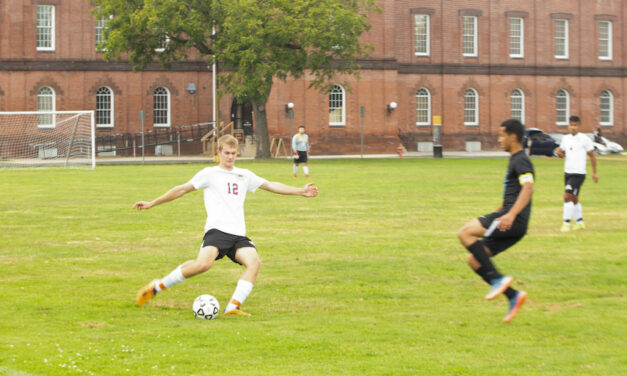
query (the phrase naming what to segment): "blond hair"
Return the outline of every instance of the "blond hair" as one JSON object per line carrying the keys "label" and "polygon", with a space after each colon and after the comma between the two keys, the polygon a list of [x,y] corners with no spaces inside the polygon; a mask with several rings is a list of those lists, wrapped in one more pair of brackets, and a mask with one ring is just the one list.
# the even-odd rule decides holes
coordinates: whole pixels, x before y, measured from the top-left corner
{"label": "blond hair", "polygon": [[235,148],[238,148],[238,144],[239,144],[237,139],[231,135],[222,135],[218,140],[218,151],[221,151],[225,145]]}

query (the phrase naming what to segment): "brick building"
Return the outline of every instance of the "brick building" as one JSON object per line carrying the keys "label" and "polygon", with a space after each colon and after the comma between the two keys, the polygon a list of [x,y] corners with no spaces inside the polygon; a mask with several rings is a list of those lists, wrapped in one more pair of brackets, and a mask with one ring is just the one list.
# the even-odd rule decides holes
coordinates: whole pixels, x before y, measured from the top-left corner
{"label": "brick building", "polygon": [[[627,22],[627,0],[535,0],[522,2],[513,0],[378,0],[382,13],[371,16],[373,27],[362,39],[375,45],[374,53],[363,61],[360,81],[348,76],[346,85],[337,84],[331,93],[322,93],[307,88],[307,78],[275,83],[267,107],[270,136],[288,139],[291,125],[305,124],[318,154],[359,152],[362,124],[360,109],[364,109],[365,153],[393,152],[401,141],[410,150],[429,149],[434,137],[434,117],[441,119],[441,141],[447,150],[495,149],[499,123],[506,118],[518,117],[528,126],[538,127],[549,132],[566,132],[567,117],[573,113],[582,116],[584,133],[602,126],[605,135],[624,144],[627,139]],[[97,134],[133,133],[140,129],[138,110],[146,110],[146,128],[163,128],[212,120],[211,70],[196,54],[167,72],[155,64],[142,72],[133,73],[129,64],[104,62],[96,44],[101,26],[89,13],[89,2],[81,0],[5,0],[0,3],[0,111],[36,110],[51,104],[55,110],[100,109]],[[251,107],[226,96],[219,100],[219,120],[235,122],[241,128],[252,122]],[[287,103],[294,103],[293,124],[284,109]],[[187,152],[198,152],[197,146]]]}

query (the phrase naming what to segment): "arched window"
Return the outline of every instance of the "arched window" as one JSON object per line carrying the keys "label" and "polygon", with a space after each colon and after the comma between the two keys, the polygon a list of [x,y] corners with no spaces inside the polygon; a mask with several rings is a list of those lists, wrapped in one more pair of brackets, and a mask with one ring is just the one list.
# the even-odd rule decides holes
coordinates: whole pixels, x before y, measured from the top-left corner
{"label": "arched window", "polygon": [[600,106],[601,120],[600,124],[603,126],[613,126],[613,96],[610,90],[602,90],[600,97]]}
{"label": "arched window", "polygon": [[567,126],[570,122],[568,120],[570,116],[569,99],[569,95],[567,91],[563,89],[557,91],[556,99],[557,125]]}
{"label": "arched window", "polygon": [[[52,112],[56,111],[55,98],[55,93],[53,89],[49,87],[44,86],[39,89],[37,96],[37,107],[38,111],[43,112]],[[55,128],[55,116],[52,114],[43,114],[38,116],[38,128]]]}
{"label": "arched window", "polygon": [[114,127],[114,120],[113,111],[114,109],[113,92],[110,88],[106,87],[101,87],[97,90],[96,97],[96,125],[99,127]]}
{"label": "arched window", "polygon": [[430,120],[431,118],[431,100],[430,93],[427,88],[422,88],[417,91],[416,96],[416,108],[417,114],[416,121],[416,125],[421,126],[427,126],[431,124]]}
{"label": "arched window", "polygon": [[170,126],[170,93],[167,88],[163,87],[157,87],[154,91],[154,110],[153,114],[154,124],[155,127],[166,127]]}
{"label": "arched window", "polygon": [[329,95],[329,126],[343,126],[346,124],[345,119],[345,91],[343,87],[339,85],[334,85]]}
{"label": "arched window", "polygon": [[479,100],[478,95],[476,89],[470,88],[465,91],[464,97],[464,125],[469,126],[475,126],[479,124]]}
{"label": "arched window", "polygon": [[519,89],[514,89],[511,94],[511,117],[518,120],[524,124],[525,122],[525,100],[524,93]]}

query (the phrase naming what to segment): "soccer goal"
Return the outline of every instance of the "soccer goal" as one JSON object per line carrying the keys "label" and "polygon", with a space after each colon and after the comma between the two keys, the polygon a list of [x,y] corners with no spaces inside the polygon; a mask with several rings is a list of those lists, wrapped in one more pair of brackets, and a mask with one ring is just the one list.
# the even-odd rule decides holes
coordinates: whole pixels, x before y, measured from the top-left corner
{"label": "soccer goal", "polygon": [[31,167],[48,166],[79,167],[90,167],[94,169],[96,164],[95,153],[95,136],[94,111],[57,111],[53,112],[0,112],[0,167]]}

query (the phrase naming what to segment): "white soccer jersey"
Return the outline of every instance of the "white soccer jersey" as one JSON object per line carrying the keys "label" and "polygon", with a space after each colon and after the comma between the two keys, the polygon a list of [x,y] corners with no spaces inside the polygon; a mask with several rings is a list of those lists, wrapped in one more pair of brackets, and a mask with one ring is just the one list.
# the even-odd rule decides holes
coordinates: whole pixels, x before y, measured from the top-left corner
{"label": "white soccer jersey", "polygon": [[246,232],[244,213],[244,203],[247,192],[252,192],[268,181],[257,176],[251,171],[234,167],[231,171],[225,170],[218,166],[206,168],[197,173],[189,182],[197,189],[203,189],[207,218],[205,226],[205,233],[211,229],[217,229],[223,232],[234,235],[245,236]]}
{"label": "white soccer jersey", "polygon": [[577,133],[576,135],[569,134],[563,137],[560,147],[565,151],[565,163],[564,167],[565,173],[578,174],[586,174],[586,169],[587,153],[595,148],[589,137],[581,133]]}

